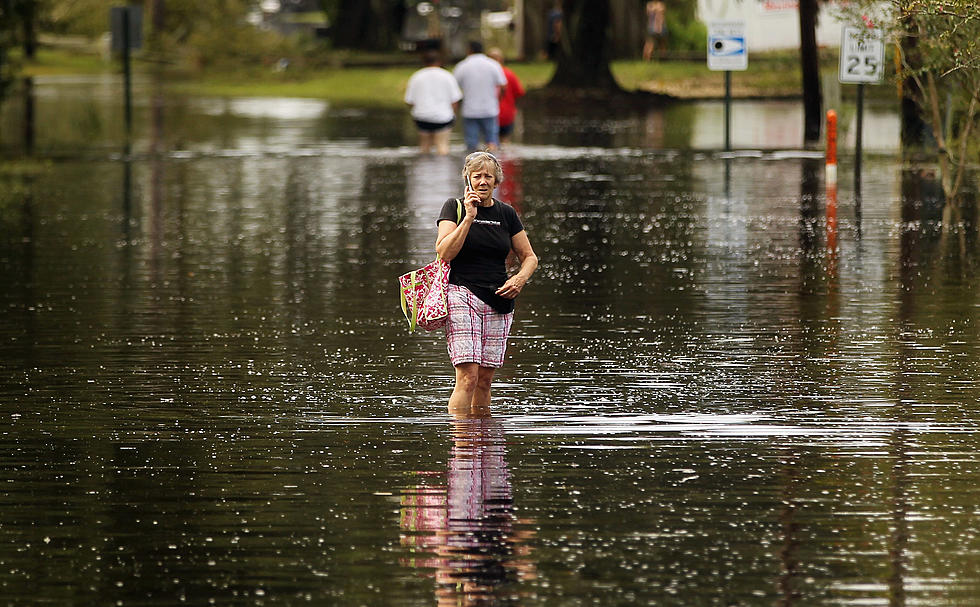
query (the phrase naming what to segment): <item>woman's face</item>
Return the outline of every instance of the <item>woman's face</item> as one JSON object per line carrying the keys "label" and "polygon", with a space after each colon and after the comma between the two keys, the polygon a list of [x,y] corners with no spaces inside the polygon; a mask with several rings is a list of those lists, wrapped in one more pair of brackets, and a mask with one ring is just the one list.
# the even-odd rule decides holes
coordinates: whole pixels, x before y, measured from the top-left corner
{"label": "woman's face", "polygon": [[493,167],[485,164],[476,168],[469,173],[471,186],[476,192],[482,200],[486,202],[490,200],[497,185]]}

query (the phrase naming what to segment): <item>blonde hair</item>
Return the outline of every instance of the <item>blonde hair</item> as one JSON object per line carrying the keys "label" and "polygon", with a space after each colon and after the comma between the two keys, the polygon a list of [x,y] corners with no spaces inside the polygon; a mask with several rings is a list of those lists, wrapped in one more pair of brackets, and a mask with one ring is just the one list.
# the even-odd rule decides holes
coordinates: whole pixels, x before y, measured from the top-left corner
{"label": "blonde hair", "polygon": [[461,174],[464,180],[477,168],[490,168],[495,178],[495,184],[498,185],[502,182],[504,177],[501,165],[497,158],[489,152],[483,151],[478,151],[469,154],[465,159]]}

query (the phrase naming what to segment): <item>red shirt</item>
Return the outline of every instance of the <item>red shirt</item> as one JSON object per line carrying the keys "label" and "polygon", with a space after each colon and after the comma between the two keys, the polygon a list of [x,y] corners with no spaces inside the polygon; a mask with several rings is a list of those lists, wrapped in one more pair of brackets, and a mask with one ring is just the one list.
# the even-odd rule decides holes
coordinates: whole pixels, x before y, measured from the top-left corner
{"label": "red shirt", "polygon": [[498,120],[499,125],[504,126],[508,125],[514,122],[516,115],[516,100],[525,94],[525,90],[515,73],[507,67],[502,67],[507,81],[506,86],[500,95],[499,106],[500,106]]}

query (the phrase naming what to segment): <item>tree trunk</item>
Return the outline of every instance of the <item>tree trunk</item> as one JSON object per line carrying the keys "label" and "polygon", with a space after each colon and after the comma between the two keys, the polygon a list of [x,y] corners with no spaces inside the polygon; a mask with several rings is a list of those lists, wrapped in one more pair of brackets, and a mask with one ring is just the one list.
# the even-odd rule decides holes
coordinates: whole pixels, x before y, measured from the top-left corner
{"label": "tree trunk", "polygon": [[[901,91],[901,140],[904,154],[914,154],[921,152],[933,143],[932,133],[924,116],[919,101],[924,99],[924,94],[917,80],[911,76],[907,76],[902,80]],[[918,26],[910,12],[903,23],[906,34],[901,40],[901,51],[904,64],[902,69],[907,73],[909,69],[921,64],[918,47]]]}
{"label": "tree trunk", "polygon": [[635,59],[641,57],[645,37],[646,19],[643,5],[635,0],[611,0],[610,25],[614,34],[611,38],[610,56],[614,59],[625,58],[631,58]]}
{"label": "tree trunk", "polygon": [[25,59],[30,60],[34,60],[36,56],[37,43],[36,22],[37,4],[36,0],[21,0],[20,5],[20,13],[23,37],[22,45]]}
{"label": "tree trunk", "polygon": [[153,35],[158,36],[164,31],[165,25],[166,8],[165,4],[166,0],[152,0],[150,11],[150,20]]}
{"label": "tree trunk", "polygon": [[817,0],[799,0],[799,11],[801,42],[801,59],[804,112],[804,144],[819,143],[823,119],[822,112],[822,98],[820,81],[818,52],[816,38],[817,10]]}
{"label": "tree trunk", "polygon": [[383,51],[395,48],[399,37],[405,9],[404,3],[399,0],[339,0],[336,17],[331,27],[334,44],[340,48],[351,48]]}
{"label": "tree trunk", "polygon": [[610,0],[563,0],[563,33],[555,73],[547,87],[555,88],[600,89],[610,91],[619,91],[620,87],[613,77],[609,64],[610,58],[608,29],[611,13]]}
{"label": "tree trunk", "polygon": [[370,3],[363,0],[341,0],[338,7],[336,20],[332,25],[334,45],[340,48],[363,48],[366,42],[365,28],[370,19]]}

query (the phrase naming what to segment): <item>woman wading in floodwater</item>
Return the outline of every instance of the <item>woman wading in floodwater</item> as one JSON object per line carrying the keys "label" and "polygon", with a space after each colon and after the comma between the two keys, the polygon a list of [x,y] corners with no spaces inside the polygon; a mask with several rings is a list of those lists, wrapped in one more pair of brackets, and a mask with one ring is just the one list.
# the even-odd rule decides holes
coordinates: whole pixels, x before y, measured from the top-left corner
{"label": "woman wading in floodwater", "polygon": [[[503,364],[507,341],[513,318],[514,302],[538,264],[524,227],[513,207],[492,197],[503,178],[500,162],[489,152],[474,152],[466,157],[462,171],[465,187],[463,202],[465,212],[457,225],[457,204],[455,199],[446,200],[438,219],[437,254],[451,264],[448,294],[449,315],[446,327],[449,354],[456,371],[455,385],[449,404],[450,411],[456,412],[468,409],[473,414],[489,414],[491,384],[496,369]],[[518,272],[508,278],[505,261],[512,250],[521,264]]]}

